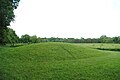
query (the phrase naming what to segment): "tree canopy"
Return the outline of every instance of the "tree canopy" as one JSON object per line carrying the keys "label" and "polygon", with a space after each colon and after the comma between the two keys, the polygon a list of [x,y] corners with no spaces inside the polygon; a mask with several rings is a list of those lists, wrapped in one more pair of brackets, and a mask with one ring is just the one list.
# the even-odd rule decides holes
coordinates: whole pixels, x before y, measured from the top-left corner
{"label": "tree canopy", "polygon": [[15,10],[18,6],[18,4],[20,0],[0,0],[0,44],[5,44],[5,39],[7,36],[6,37],[5,33],[7,29],[7,26],[10,26],[10,23],[12,20],[13,22],[15,17],[14,12],[14,8]]}

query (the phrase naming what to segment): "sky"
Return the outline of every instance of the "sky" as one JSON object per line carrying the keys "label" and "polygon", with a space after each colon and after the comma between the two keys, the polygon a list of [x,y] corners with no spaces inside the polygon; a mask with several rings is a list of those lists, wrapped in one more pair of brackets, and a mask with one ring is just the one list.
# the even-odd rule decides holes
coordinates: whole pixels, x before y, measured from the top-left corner
{"label": "sky", "polygon": [[10,27],[14,29],[16,32],[18,36],[24,35],[25,34],[29,34],[30,36],[35,35],[39,36],[40,37],[52,37],[71,38],[82,38],[80,37],[89,38],[97,38],[101,36],[102,35],[106,35],[110,37],[116,36],[120,36],[120,0],[21,0],[19,4],[19,6],[14,12],[16,16],[15,21],[11,23],[11,25]]}

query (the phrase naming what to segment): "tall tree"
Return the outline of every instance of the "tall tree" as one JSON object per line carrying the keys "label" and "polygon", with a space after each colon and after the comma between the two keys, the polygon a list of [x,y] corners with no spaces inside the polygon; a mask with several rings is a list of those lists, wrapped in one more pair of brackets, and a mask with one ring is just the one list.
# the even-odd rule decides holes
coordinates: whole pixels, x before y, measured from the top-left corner
{"label": "tall tree", "polygon": [[0,0],[0,44],[5,44],[5,37],[6,37],[5,33],[7,29],[7,26],[9,26],[11,21],[14,21],[14,17],[15,17],[14,13],[14,9],[16,9],[20,0]]}

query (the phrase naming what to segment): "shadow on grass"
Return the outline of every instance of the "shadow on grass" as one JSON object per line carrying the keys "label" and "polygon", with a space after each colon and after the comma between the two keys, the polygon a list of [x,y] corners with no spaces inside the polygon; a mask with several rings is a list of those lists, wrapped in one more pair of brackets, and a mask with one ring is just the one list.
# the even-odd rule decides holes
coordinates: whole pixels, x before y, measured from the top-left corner
{"label": "shadow on grass", "polygon": [[94,48],[100,50],[112,51],[116,51],[120,52],[120,49],[114,48],[116,49],[112,49],[104,48]]}
{"label": "shadow on grass", "polygon": [[12,75],[8,75],[7,73],[0,72],[0,80],[20,80],[18,79]]}
{"label": "shadow on grass", "polygon": [[24,45],[12,45],[9,47],[19,47]]}
{"label": "shadow on grass", "polygon": [[6,75],[7,74],[2,71],[0,71],[0,80],[7,80]]}

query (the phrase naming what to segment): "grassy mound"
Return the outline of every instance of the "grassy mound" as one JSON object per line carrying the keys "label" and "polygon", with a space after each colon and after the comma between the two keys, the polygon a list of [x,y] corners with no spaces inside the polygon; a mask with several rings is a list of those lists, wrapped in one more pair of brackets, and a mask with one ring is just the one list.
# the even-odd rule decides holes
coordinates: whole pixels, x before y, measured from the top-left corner
{"label": "grassy mound", "polygon": [[26,45],[18,47],[1,47],[0,50],[0,80],[118,80],[120,79],[119,74],[120,76],[120,56],[119,52],[102,51],[95,49],[93,49],[84,45],[69,44],[65,43],[39,43],[41,44],[36,44]]}

